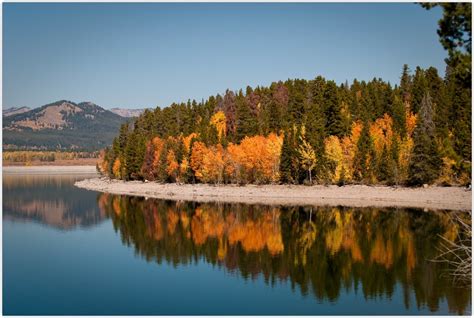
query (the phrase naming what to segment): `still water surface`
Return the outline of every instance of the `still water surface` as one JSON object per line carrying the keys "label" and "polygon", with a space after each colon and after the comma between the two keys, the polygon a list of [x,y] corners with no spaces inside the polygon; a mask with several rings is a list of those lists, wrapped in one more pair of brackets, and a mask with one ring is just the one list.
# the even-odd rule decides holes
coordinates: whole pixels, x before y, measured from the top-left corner
{"label": "still water surface", "polygon": [[425,212],[414,209],[387,209],[280,207],[175,202],[105,194],[74,188],[74,181],[85,177],[3,175],[3,313],[16,315],[101,314],[155,315],[160,314],[367,314],[469,314],[471,310],[471,288],[452,284],[446,273],[446,265],[430,261],[439,253],[440,236],[450,239],[457,238],[457,229],[451,221],[452,212]]}

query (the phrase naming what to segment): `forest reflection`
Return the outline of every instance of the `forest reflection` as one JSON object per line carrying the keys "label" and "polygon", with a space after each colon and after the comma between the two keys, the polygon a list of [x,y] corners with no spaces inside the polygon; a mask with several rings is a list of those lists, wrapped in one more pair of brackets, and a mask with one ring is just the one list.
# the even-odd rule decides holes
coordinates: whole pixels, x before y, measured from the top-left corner
{"label": "forest reflection", "polygon": [[470,312],[471,302],[471,286],[456,286],[447,274],[447,264],[431,262],[438,255],[442,238],[453,241],[458,238],[459,227],[451,219],[452,212],[434,211],[426,212],[416,209],[345,208],[339,207],[280,207],[234,204],[207,204],[191,202],[176,202],[106,194],[101,194],[98,198],[100,212],[112,219],[114,229],[120,233],[123,242],[134,247],[137,253],[149,261],[166,262],[175,266],[203,261],[222,267],[247,279],[255,279],[261,274],[267,284],[274,286],[277,281],[289,281],[293,289],[299,289],[303,295],[313,295],[318,300],[336,302],[342,293],[362,292],[365,299],[392,299],[397,288],[402,288],[405,307],[427,307],[434,312],[438,310],[441,302],[446,301],[451,312],[459,314]]}

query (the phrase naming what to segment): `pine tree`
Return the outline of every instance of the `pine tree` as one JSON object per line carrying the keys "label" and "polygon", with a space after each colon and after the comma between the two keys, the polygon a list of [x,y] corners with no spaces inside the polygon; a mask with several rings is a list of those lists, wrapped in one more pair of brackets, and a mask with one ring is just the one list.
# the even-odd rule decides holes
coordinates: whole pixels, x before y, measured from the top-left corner
{"label": "pine tree", "polygon": [[175,146],[174,153],[175,151],[176,161],[179,163],[181,163],[184,157],[186,152],[184,143],[183,138],[179,138]]}
{"label": "pine tree", "polygon": [[236,98],[237,111],[236,116],[236,136],[235,141],[240,142],[244,137],[256,135],[258,130],[256,118],[252,113],[248,105],[246,100],[241,91],[240,91]]}
{"label": "pine tree", "polygon": [[326,182],[329,177],[329,173],[327,167],[327,161],[325,157],[324,139],[327,137],[325,128],[326,124],[326,118],[323,107],[324,107],[325,80],[320,76],[310,82],[309,89],[311,98],[307,106],[305,123],[306,131],[306,139],[314,150],[316,154],[317,165],[314,169],[314,178],[319,182]]}
{"label": "pine tree", "polygon": [[156,180],[163,183],[169,181],[169,180],[167,172],[167,157],[170,146],[168,141],[166,141],[161,151],[157,167],[156,168],[155,174],[156,176]]}
{"label": "pine tree", "polygon": [[306,88],[306,81],[298,79],[290,82],[289,92],[288,113],[288,122],[295,125],[300,126],[302,123],[305,113],[305,105],[307,93]]}
{"label": "pine tree", "polygon": [[338,186],[340,187],[345,185],[346,181],[346,173],[347,173],[345,169],[344,165],[343,165],[341,170],[338,182]]}
{"label": "pine tree", "polygon": [[268,120],[268,125],[269,131],[274,132],[279,134],[282,129],[286,129],[289,127],[288,122],[286,116],[288,109],[289,95],[288,88],[281,82],[273,83],[271,87],[270,92],[269,102],[264,104],[268,106],[265,109],[265,115]]}
{"label": "pine tree", "polygon": [[391,147],[390,150],[390,154],[392,166],[391,167],[393,179],[393,183],[398,185],[400,182],[400,167],[399,163],[400,153],[400,144],[396,134],[395,136],[395,133],[392,137]]}
{"label": "pine tree", "polygon": [[400,87],[402,99],[402,103],[406,103],[410,102],[410,97],[411,91],[412,81],[409,68],[407,64],[404,64],[400,83]]}
{"label": "pine tree", "polygon": [[283,183],[293,183],[294,181],[292,177],[292,162],[294,154],[291,139],[292,141],[292,134],[290,128],[285,132],[282,147],[280,163],[280,181]]}
{"label": "pine tree", "polygon": [[137,180],[142,179],[141,170],[143,163],[145,155],[146,149],[145,138],[135,131],[130,134],[130,138],[127,140],[127,144],[125,148],[125,175],[127,180]]}
{"label": "pine tree", "polygon": [[358,181],[362,181],[366,183],[370,183],[373,181],[374,173],[374,165],[376,164],[375,155],[375,151],[372,139],[370,135],[369,127],[369,123],[370,122],[366,121],[363,126],[359,139],[357,143],[357,150],[354,159],[354,180]]}
{"label": "pine tree", "polygon": [[207,128],[206,133],[206,137],[208,137],[204,140],[206,144],[206,145],[210,146],[211,145],[217,145],[219,142],[219,135],[217,130],[215,126],[213,125],[209,125]]}
{"label": "pine tree", "polygon": [[350,103],[350,111],[352,115],[354,120],[361,120],[363,117],[363,113],[361,104],[362,94],[362,87],[360,82],[356,80],[354,80],[352,85],[350,89],[351,90]]}
{"label": "pine tree", "polygon": [[394,178],[393,160],[386,145],[384,144],[381,156],[380,155],[378,170],[377,175],[379,180],[388,184],[393,184]]}
{"label": "pine tree", "polygon": [[455,113],[454,118],[454,129],[453,129],[455,137],[455,149],[456,153],[462,157],[464,161],[472,161],[472,124],[471,119],[472,113],[471,94],[471,90],[458,90],[458,94],[454,97],[453,102],[455,104],[454,109]]}
{"label": "pine tree", "polygon": [[445,61],[457,78],[465,85],[464,88],[471,88],[472,58],[472,4],[469,2],[454,2],[452,3],[420,3],[425,9],[430,9],[436,6],[441,6],[443,10],[443,17],[438,21],[439,28],[437,32],[440,38],[440,41],[444,48],[449,53],[449,57]]}
{"label": "pine tree", "polygon": [[123,153],[127,144],[128,137],[129,131],[129,126],[128,122],[121,125],[117,142],[114,146],[114,152],[115,152],[117,156]]}
{"label": "pine tree", "polygon": [[392,99],[393,97],[392,104],[392,116],[394,123],[394,127],[395,131],[399,133],[401,136],[405,136],[407,132],[406,131],[406,112],[405,107],[402,102],[398,94],[394,93]]}
{"label": "pine tree", "polygon": [[335,135],[341,137],[347,132],[345,128],[344,121],[341,111],[341,106],[339,98],[338,93],[337,85],[332,81],[327,82],[324,94],[325,110],[326,124],[326,128],[328,135]]}
{"label": "pine tree", "polygon": [[[463,88],[463,84],[450,67],[448,67],[446,73],[446,85],[445,98],[448,102],[450,106],[447,111],[448,115],[447,118],[444,118],[448,133],[452,132],[452,136],[450,141],[456,153],[461,157],[463,161],[470,162],[472,154],[471,151],[471,132],[472,128],[471,117],[472,110],[471,97],[471,88]],[[434,118],[439,118],[442,116],[437,116]]]}
{"label": "pine tree", "polygon": [[411,108],[414,113],[418,113],[420,109],[422,101],[426,92],[428,88],[428,83],[427,83],[424,70],[417,66],[413,80],[412,95],[411,104]]}
{"label": "pine tree", "polygon": [[414,185],[431,184],[438,176],[442,162],[439,156],[435,138],[435,127],[433,119],[433,108],[431,98],[427,91],[422,101],[419,113],[419,122],[414,132],[414,148],[411,161],[409,168],[409,184]]}

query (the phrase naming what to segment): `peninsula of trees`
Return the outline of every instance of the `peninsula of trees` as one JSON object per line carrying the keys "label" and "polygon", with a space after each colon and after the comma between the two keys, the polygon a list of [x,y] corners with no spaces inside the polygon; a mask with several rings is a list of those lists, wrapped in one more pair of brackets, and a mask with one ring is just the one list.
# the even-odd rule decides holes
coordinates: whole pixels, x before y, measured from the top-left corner
{"label": "peninsula of trees", "polygon": [[403,185],[415,186],[424,184],[463,185],[471,182],[471,71],[472,48],[471,3],[423,3],[427,10],[439,5],[444,11],[437,30],[441,44],[448,53],[444,78],[440,77],[437,69],[416,67],[414,73],[404,64],[400,80],[395,86],[376,78],[368,82],[356,80],[339,85],[320,76],[312,80],[296,79],[273,83],[268,87],[246,88],[245,92],[227,90],[224,95],[212,96],[198,103],[194,100],[152,111],[146,110],[134,123],[121,125],[119,136],[115,138],[112,147],[102,151],[97,169],[102,173],[116,179],[188,183],[253,183],[314,184],[345,183]]}
{"label": "peninsula of trees", "polygon": [[354,80],[352,84],[339,85],[320,76],[312,80],[296,79],[273,83],[268,87],[248,88],[237,92],[227,90],[224,95],[212,96],[200,102],[192,101],[144,112],[134,123],[122,125],[119,136],[114,139],[113,145],[102,152],[98,168],[100,172],[112,178],[127,180],[145,180],[162,182],[197,183],[228,183],[341,184],[350,183],[400,185],[440,184],[449,185],[470,183],[471,159],[471,88],[465,85],[448,65],[445,78],[441,78],[435,68],[423,69],[417,66],[413,74],[404,64],[400,83],[394,86],[378,78],[369,82]]}

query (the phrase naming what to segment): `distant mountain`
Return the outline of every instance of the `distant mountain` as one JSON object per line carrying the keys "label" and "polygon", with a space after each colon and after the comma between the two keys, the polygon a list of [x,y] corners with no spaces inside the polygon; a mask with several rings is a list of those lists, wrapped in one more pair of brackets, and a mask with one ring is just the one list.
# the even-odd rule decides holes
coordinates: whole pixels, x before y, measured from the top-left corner
{"label": "distant mountain", "polygon": [[21,113],[14,114],[3,118],[3,149],[10,149],[75,150],[82,150],[87,151],[100,149],[110,144],[117,133],[121,124],[128,120],[91,102],[85,102],[77,104],[70,101],[62,100]]}
{"label": "distant mountain", "polygon": [[128,118],[141,116],[140,115],[146,110],[144,109],[133,109],[115,108],[111,108],[110,111],[120,116]]}
{"label": "distant mountain", "polygon": [[28,107],[24,106],[22,107],[13,107],[5,109],[2,112],[3,117],[6,117],[11,116],[16,114],[20,114],[32,110]]}

